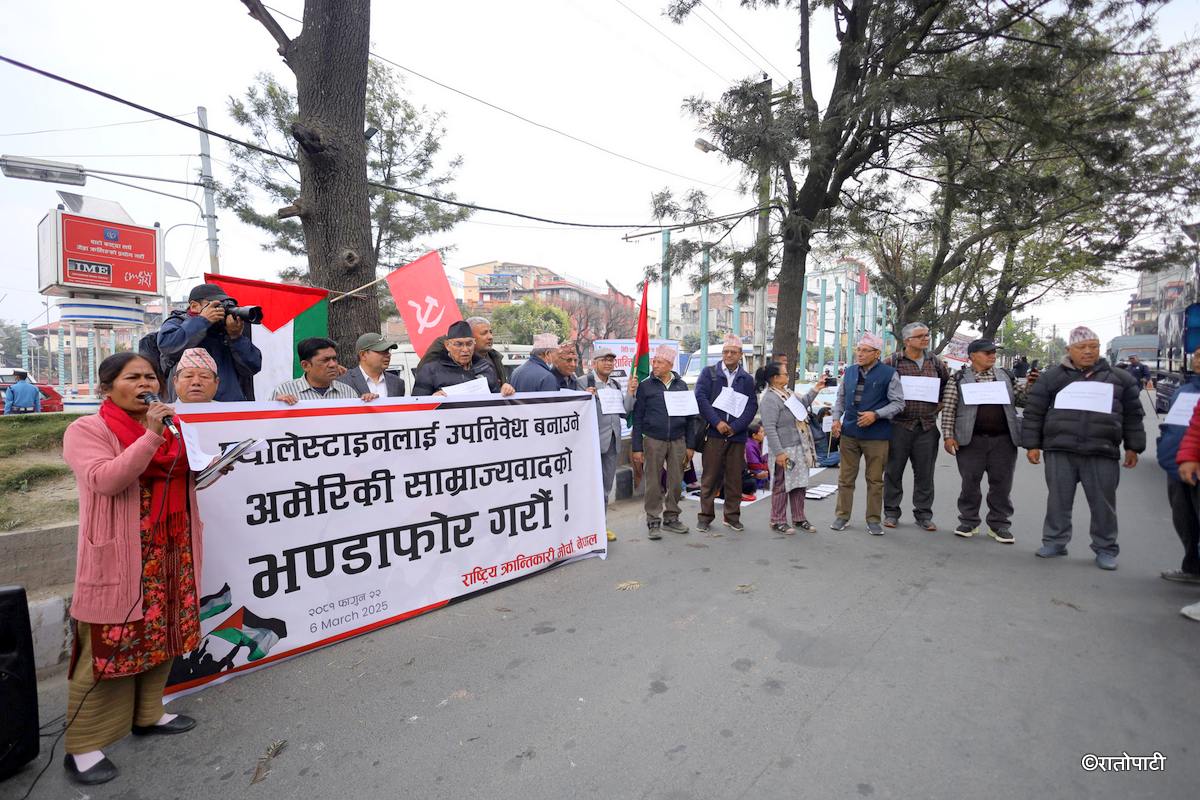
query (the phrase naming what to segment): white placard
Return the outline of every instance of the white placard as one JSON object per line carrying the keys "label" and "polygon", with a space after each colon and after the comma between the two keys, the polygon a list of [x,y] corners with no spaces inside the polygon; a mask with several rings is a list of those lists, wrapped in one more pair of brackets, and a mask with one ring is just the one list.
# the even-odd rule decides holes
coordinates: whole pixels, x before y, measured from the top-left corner
{"label": "white placard", "polygon": [[490,394],[491,392],[487,379],[483,377],[478,378],[458,384],[442,387],[441,390],[446,396],[458,396],[469,395]]}
{"label": "white placard", "polygon": [[1200,398],[1200,393],[1194,392],[1178,394],[1163,423],[1166,424],[1181,425],[1185,426],[1189,425],[1197,402]]}
{"label": "white placard", "polygon": [[939,395],[941,383],[939,378],[916,376],[901,376],[901,382],[905,401],[921,401],[933,403],[938,403],[940,399]]}
{"label": "white placard", "polygon": [[991,381],[988,382],[961,383],[960,387],[962,395],[962,400],[965,405],[998,404],[1005,405],[1011,404],[1006,384],[1002,381]]}
{"label": "white placard", "polygon": [[601,413],[607,415],[611,414],[622,415],[626,414],[622,393],[618,390],[610,388],[597,388],[597,395],[600,405]]}
{"label": "white placard", "polygon": [[824,417],[822,421],[822,430],[827,433],[832,432],[833,425],[835,420],[831,414]]}
{"label": "white placard", "polygon": [[785,406],[790,410],[795,418],[799,421],[804,421],[808,418],[809,411],[808,407],[803,404],[798,395],[792,393],[785,402]]}
{"label": "white placard", "polygon": [[1069,384],[1059,391],[1054,400],[1054,408],[1064,410],[1079,410],[1100,413],[1112,413],[1113,409],[1114,385],[1104,382],[1079,380]]}
{"label": "white placard", "polygon": [[694,394],[690,391],[664,391],[663,395],[668,415],[674,417],[698,415],[699,411]]}
{"label": "white placard", "polygon": [[746,395],[736,392],[730,387],[724,387],[712,403],[712,407],[725,412],[736,418],[741,416],[749,399]]}

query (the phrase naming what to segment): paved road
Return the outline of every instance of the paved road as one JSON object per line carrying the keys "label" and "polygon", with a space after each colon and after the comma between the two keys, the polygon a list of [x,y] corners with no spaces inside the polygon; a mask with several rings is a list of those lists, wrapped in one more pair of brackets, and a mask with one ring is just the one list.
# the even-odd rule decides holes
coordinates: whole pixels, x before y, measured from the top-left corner
{"label": "paved road", "polygon": [[[908,519],[883,538],[868,537],[861,522],[845,533],[830,532],[834,499],[809,503],[819,534],[781,538],[768,531],[765,501],[745,510],[746,534],[672,536],[658,543],[646,540],[636,504],[623,504],[611,517],[620,537],[608,559],[578,562],[184,699],[174,705],[202,721],[192,734],[158,741],[125,740],[110,749],[124,773],[118,782],[86,791],[91,798],[569,798],[1196,798],[1200,720],[1200,627],[1177,612],[1200,597],[1200,589],[1161,581],[1158,570],[1179,565],[1180,549],[1169,522],[1162,474],[1149,453],[1135,470],[1122,473],[1120,571],[1105,574],[1093,565],[1085,537],[1073,542],[1069,559],[1035,560],[1045,495],[1041,469],[1021,461],[1017,483],[1016,545],[952,536],[958,472],[945,454],[938,461],[937,534],[918,531]],[[1165,771],[1136,774],[1085,773],[1082,755],[1165,754]],[[249,786],[257,757],[275,738],[289,741],[264,783]],[[80,798],[55,763],[34,797]],[[61,712],[62,681],[43,687],[44,719]],[[31,771],[0,786],[0,797],[25,791]],[[1086,532],[1087,518],[1080,493],[1075,525]],[[641,588],[618,592],[617,584],[633,580]]]}

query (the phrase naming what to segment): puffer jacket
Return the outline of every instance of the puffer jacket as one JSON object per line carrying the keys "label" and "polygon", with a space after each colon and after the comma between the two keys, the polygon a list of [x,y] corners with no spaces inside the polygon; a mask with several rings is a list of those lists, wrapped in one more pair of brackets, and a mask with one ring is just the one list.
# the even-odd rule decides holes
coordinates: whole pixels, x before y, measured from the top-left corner
{"label": "puffer jacket", "polygon": [[491,393],[499,393],[501,386],[491,362],[485,358],[475,355],[469,368],[465,368],[458,364],[447,354],[439,360],[428,363],[418,369],[412,393],[415,396],[428,396],[445,387],[459,384],[481,377],[486,378]]}
{"label": "puffer jacket", "polygon": [[[1067,357],[1062,362],[1042,373],[1028,394],[1022,426],[1022,446],[1026,448],[1116,459],[1121,457],[1120,447],[1140,454],[1145,450],[1146,440],[1139,386],[1134,378],[1123,370],[1113,368],[1101,357],[1086,375],[1072,364]],[[1115,387],[1111,414],[1055,408],[1054,401],[1059,392],[1071,383],[1082,380],[1105,383]]]}
{"label": "puffer jacket", "polygon": [[[1160,435],[1157,441],[1156,451],[1158,463],[1166,472],[1169,480],[1179,481],[1177,457],[1181,444],[1189,427],[1185,425],[1168,424],[1164,422],[1160,426]],[[1200,375],[1192,374],[1179,386],[1170,404],[1173,408],[1185,395],[1193,395],[1200,392]]]}

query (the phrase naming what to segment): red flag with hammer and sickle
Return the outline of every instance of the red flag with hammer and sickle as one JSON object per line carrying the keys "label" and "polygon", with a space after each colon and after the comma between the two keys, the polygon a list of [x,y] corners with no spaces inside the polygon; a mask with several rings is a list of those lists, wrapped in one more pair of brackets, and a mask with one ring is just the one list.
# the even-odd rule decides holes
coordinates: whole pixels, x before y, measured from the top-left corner
{"label": "red flag with hammer and sickle", "polygon": [[458,306],[443,268],[440,254],[436,251],[431,251],[415,261],[400,267],[389,274],[386,279],[394,300],[408,331],[409,338],[418,357],[423,356],[435,339],[445,334],[452,323],[462,319]]}

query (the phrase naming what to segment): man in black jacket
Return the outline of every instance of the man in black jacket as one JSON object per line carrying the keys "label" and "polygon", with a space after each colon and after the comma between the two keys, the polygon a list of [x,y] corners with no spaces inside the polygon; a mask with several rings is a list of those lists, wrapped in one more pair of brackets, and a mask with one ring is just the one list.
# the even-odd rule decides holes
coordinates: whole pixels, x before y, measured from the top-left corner
{"label": "man in black jacket", "polygon": [[[679,520],[684,465],[690,462],[694,454],[693,444],[688,434],[694,434],[696,415],[672,414],[663,395],[669,392],[682,392],[692,397],[687,385],[672,369],[676,355],[675,349],[667,345],[659,345],[651,360],[652,375],[638,385],[636,390],[631,437],[631,459],[634,464],[643,466],[643,479],[645,483],[645,507],[649,539],[661,539],[660,527],[674,533],[686,534],[690,529]],[[665,496],[659,477],[665,465],[667,475]]]}
{"label": "man in black jacket", "polygon": [[[1072,508],[1077,484],[1082,484],[1091,512],[1090,533],[1097,566],[1106,570],[1116,570],[1118,524],[1115,506],[1122,443],[1125,468],[1133,468],[1146,445],[1140,389],[1135,379],[1123,370],[1113,369],[1100,355],[1100,338],[1088,327],[1079,326],[1070,332],[1068,354],[1061,363],[1045,370],[1029,392],[1022,426],[1022,443],[1032,464],[1040,463],[1043,450],[1046,456],[1047,508],[1043,531],[1043,544],[1036,554],[1044,558],[1065,556],[1072,532]],[[1099,390],[1096,384],[1106,386],[1112,397],[1095,397],[1088,395]]]}
{"label": "man in black jacket", "polygon": [[444,388],[480,378],[486,379],[489,391],[507,396],[513,393],[512,387],[501,383],[490,360],[474,353],[475,342],[471,328],[465,321],[459,320],[451,325],[445,338],[447,352],[439,359],[429,362],[418,368],[412,392],[413,396],[445,395]]}
{"label": "man in black jacket", "polygon": [[[508,384],[508,371],[503,362],[502,354],[493,347],[494,337],[489,319],[477,316],[468,318],[466,322],[471,328],[475,343],[475,355],[489,360],[501,383],[503,393],[503,387]],[[417,370],[429,363],[442,360],[447,355],[446,336],[441,336],[435,339],[417,365]]]}

